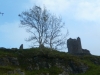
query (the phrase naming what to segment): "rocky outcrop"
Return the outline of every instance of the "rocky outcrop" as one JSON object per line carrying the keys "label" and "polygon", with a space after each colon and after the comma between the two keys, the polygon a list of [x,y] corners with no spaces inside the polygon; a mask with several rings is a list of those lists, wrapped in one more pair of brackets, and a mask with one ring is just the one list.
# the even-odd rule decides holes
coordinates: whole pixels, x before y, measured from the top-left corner
{"label": "rocky outcrop", "polygon": [[[36,48],[36,51],[34,51],[35,49],[33,48],[33,51],[31,50],[28,51],[28,50],[13,50],[11,49],[11,50],[6,49],[5,51],[4,49],[2,50],[3,52],[1,52],[2,56],[0,56],[0,67],[5,67],[5,66],[8,67],[8,66],[11,66],[12,67],[13,66],[14,68],[13,68],[14,70],[11,69],[8,69],[5,73],[7,73],[8,75],[11,75],[11,74],[14,75],[14,74],[18,74],[18,75],[25,75],[25,72],[22,71],[22,68],[24,71],[33,72],[33,71],[40,71],[42,69],[42,70],[47,70],[47,72],[42,72],[36,75],[53,75],[52,72],[55,72],[55,69],[57,73],[56,73],[56,75],[58,74],[58,75],[69,75],[71,73],[71,74],[85,73],[89,68],[88,65],[85,64],[84,62],[80,62],[80,61],[78,61],[76,58],[74,59],[74,57],[78,57],[78,56],[74,56],[73,58],[71,54],[71,58],[70,55],[68,54],[69,56],[67,57],[67,53],[62,53],[60,54],[61,53],[54,50],[54,52],[50,50],[50,51],[48,50],[46,51],[44,50],[44,52],[39,51],[39,50],[37,51],[37,48]],[[77,49],[80,49],[78,50],[79,52],[78,53],[81,53],[81,52],[85,53],[85,54],[88,53],[89,54],[90,52],[88,50],[85,49],[82,49],[82,51],[79,51],[79,50],[81,50],[82,47],[81,47],[80,42],[77,42],[77,40],[79,40],[79,38],[77,40],[74,40],[70,42],[76,42],[71,45],[71,43],[69,43],[69,46],[71,45],[71,47],[69,47],[71,49],[72,46],[72,51],[70,51],[72,54],[73,50],[75,48],[76,51],[77,51]],[[94,59],[91,59],[93,61],[93,63],[95,63],[95,64],[100,64],[100,62],[99,61],[97,61],[98,59],[96,59],[94,60]],[[16,69],[16,67],[20,69]],[[76,45],[76,44],[78,44]],[[75,46],[73,47],[73,46]],[[80,60],[80,59],[78,58]],[[70,41],[70,40],[69,40]],[[79,47],[78,47],[79,46]],[[76,48],[75,47],[76,47]],[[21,49],[21,48],[20,49]],[[75,52],[74,52],[75,53]],[[77,53],[77,52],[76,52]],[[3,54],[2,53],[3,53]],[[83,56],[82,56],[83,57]],[[36,73],[35,73],[36,74]]]}
{"label": "rocky outcrop", "polygon": [[[73,73],[74,74],[79,73],[83,73],[87,71],[88,70],[88,66],[83,63],[74,61],[75,60],[67,60],[59,58],[54,58],[46,56],[35,56],[33,57],[31,58],[33,59],[29,59],[23,58],[23,62],[22,65],[27,65],[26,69],[30,71],[38,70],[45,69],[49,69],[55,67],[56,67],[63,71],[63,72],[62,72],[58,73],[64,75],[63,73],[64,72],[65,74],[66,72],[66,75],[69,75],[67,73]],[[25,63],[26,62],[28,63]]]}
{"label": "rocky outcrop", "polygon": [[18,69],[16,69],[12,71],[8,71],[7,74],[8,75],[16,75],[14,74],[19,75],[25,75],[25,71],[24,73],[19,67]]}
{"label": "rocky outcrop", "polygon": [[61,74],[58,75],[69,75],[68,72],[63,71]]}
{"label": "rocky outcrop", "polygon": [[19,64],[18,59],[15,57],[1,57],[0,60],[0,66],[6,66],[11,65],[18,66]]}

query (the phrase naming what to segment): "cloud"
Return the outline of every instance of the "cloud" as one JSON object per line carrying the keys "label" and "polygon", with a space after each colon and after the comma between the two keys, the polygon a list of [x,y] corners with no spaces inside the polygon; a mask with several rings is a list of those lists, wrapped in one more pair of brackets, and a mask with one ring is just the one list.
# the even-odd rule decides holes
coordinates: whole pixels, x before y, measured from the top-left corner
{"label": "cloud", "polygon": [[77,4],[76,13],[75,17],[79,20],[79,19],[84,20],[94,21],[98,21],[98,20],[100,17],[100,1],[97,0],[93,1],[88,1],[84,0],[86,1],[82,1]]}
{"label": "cloud", "polygon": [[63,14],[65,10],[66,11],[68,8],[69,10],[70,4],[71,2],[67,0],[30,0],[31,5],[32,7],[33,3],[42,7],[44,7],[44,6],[53,13],[56,14],[62,15],[61,14],[62,12]]}
{"label": "cloud", "polygon": [[55,14],[63,16],[66,16],[66,18],[70,18],[70,17],[75,19],[78,20],[84,20],[93,21],[97,21],[100,17],[100,13],[99,15],[100,11],[100,1],[98,0],[94,0],[96,1],[92,0],[91,1],[89,0],[30,0],[31,5],[30,6],[34,5],[33,4],[33,3],[40,6],[44,6],[48,9]]}

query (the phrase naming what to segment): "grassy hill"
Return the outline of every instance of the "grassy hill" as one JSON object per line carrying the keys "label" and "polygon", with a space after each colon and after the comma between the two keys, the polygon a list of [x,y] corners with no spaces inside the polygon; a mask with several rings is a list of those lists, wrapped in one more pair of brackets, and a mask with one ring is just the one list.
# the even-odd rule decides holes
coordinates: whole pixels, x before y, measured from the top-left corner
{"label": "grassy hill", "polygon": [[59,75],[63,74],[68,75],[100,75],[100,57],[98,56],[88,55],[90,56],[76,56],[68,54],[68,53],[56,51],[57,50],[51,50],[47,48],[42,49],[44,50],[39,50],[39,48],[33,48],[29,49],[18,50],[6,49],[0,49],[0,75]]}

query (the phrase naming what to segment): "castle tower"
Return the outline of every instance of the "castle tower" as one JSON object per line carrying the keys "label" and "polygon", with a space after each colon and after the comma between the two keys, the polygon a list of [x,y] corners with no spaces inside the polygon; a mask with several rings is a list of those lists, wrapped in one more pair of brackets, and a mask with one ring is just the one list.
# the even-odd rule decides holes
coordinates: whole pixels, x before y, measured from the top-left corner
{"label": "castle tower", "polygon": [[70,37],[67,41],[67,43],[68,53],[72,53],[73,52],[73,48],[71,44],[72,40]]}
{"label": "castle tower", "polygon": [[77,40],[78,48],[78,53],[82,53],[82,48],[81,44],[81,40],[78,36]]}
{"label": "castle tower", "polygon": [[67,40],[68,53],[73,54],[75,54],[84,53],[82,52],[81,41],[79,37],[76,39],[71,39],[71,38]]}

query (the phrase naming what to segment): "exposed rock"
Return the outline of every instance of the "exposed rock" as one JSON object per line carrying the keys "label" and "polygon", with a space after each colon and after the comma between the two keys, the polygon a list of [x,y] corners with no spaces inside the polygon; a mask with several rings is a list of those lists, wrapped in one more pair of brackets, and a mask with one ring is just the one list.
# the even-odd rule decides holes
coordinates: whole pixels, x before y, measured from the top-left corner
{"label": "exposed rock", "polygon": [[49,68],[51,68],[51,64],[48,64]]}
{"label": "exposed rock", "polygon": [[68,72],[63,71],[61,74],[58,75],[69,75]]}
{"label": "exposed rock", "polygon": [[[87,71],[88,70],[88,66],[83,63],[79,62],[75,62],[74,60],[72,61],[73,60],[68,60],[67,62],[63,59],[56,58],[52,58],[52,59],[40,56],[36,56],[32,59],[34,59],[33,62],[33,63],[30,61],[26,62],[32,64],[36,64],[32,66],[32,65],[28,67],[30,68],[26,70],[32,71],[30,70],[34,69],[32,70],[36,69],[34,70],[46,69],[53,68],[51,67],[55,66],[61,69],[61,72],[62,70],[66,72],[66,73],[65,75],[69,75],[67,73],[71,73],[75,74],[78,73],[83,73]],[[60,73],[63,75],[65,74]],[[23,62],[24,62],[24,61],[23,60]]]}
{"label": "exposed rock", "polygon": [[46,73],[46,75],[49,75],[49,73]]}
{"label": "exposed rock", "polygon": [[21,75],[25,75],[25,72],[21,71],[21,69],[19,68],[17,69],[16,69],[13,71],[9,71],[8,70],[7,75],[15,75],[16,74]]}
{"label": "exposed rock", "polygon": [[18,66],[19,64],[18,59],[15,57],[8,57],[10,63],[12,63],[14,65]]}
{"label": "exposed rock", "polygon": [[37,62],[35,69],[34,67],[35,70],[39,70],[40,69],[38,64]]}
{"label": "exposed rock", "polygon": [[[36,70],[45,69],[49,69],[55,66],[60,69],[61,69],[61,74],[60,72],[57,74],[62,75],[68,75],[68,73],[73,73],[74,74],[79,73],[83,73],[87,71],[88,70],[88,66],[83,63],[77,62],[77,63],[73,60],[74,61],[71,60],[65,61],[65,59],[57,58],[51,58],[53,59],[46,57],[41,56],[37,56],[28,58],[26,57],[23,58],[19,57],[23,60],[21,60],[21,64],[19,64],[20,60],[19,62],[17,57],[6,57],[0,58],[0,66],[5,66],[9,65],[7,64],[16,66],[21,65],[19,66],[23,65],[27,65],[25,68],[25,70],[33,71]],[[22,69],[17,69],[13,71],[9,71],[8,74],[8,75],[12,74],[13,75],[16,73],[18,73],[18,75],[24,75],[26,74],[22,71],[20,70]],[[43,75],[49,75],[49,72],[48,74],[46,73],[44,74],[43,72]]]}
{"label": "exposed rock", "polygon": [[4,57],[0,58],[0,66],[6,66],[10,64],[13,65],[18,66],[19,64],[18,59],[14,57]]}
{"label": "exposed rock", "polygon": [[14,72],[12,71],[8,71],[7,74],[8,75],[14,74]]}
{"label": "exposed rock", "polygon": [[2,57],[4,58],[0,58],[0,66],[7,66],[9,62],[9,59]]}
{"label": "exposed rock", "polygon": [[[23,68],[24,65],[25,71],[27,70],[31,71],[45,69],[52,69],[54,66],[54,72],[57,67],[57,74],[62,75],[69,75],[71,73],[75,74],[80,73],[84,73],[88,70],[88,66],[82,62],[77,62],[79,61],[72,59],[74,58],[70,59],[70,57],[66,58],[68,57],[62,55],[60,56],[56,56],[41,54],[36,55],[32,53],[32,55],[28,53],[24,53],[23,51],[16,51],[18,52],[18,56],[14,57],[10,57],[13,55],[10,56],[8,55],[4,57],[0,57],[0,66],[17,66]],[[82,53],[80,52],[87,54],[85,53],[89,54],[89,51],[85,49],[82,49],[81,45],[79,44],[82,42],[78,42],[76,41],[81,39],[78,38],[77,40],[73,40],[72,43],[73,43],[72,46],[70,42],[69,44],[69,48],[73,50],[70,51],[72,54],[73,52],[76,53],[77,53],[77,52],[74,52],[73,48],[74,49],[77,51],[78,48],[78,52],[79,53]],[[18,69],[17,69],[13,71],[8,71],[8,75],[12,74],[12,75],[16,73],[18,73],[20,75],[25,75],[25,74],[20,68]],[[98,62],[98,59],[91,59],[91,61],[92,61],[96,64],[100,64],[100,62]],[[51,74],[51,72],[49,73],[43,73],[45,72],[41,73],[41,75],[47,75]],[[14,52],[15,54],[15,51],[11,51]],[[28,55],[30,56],[27,56]]]}
{"label": "exposed rock", "polygon": [[49,75],[49,73],[40,73],[42,74],[38,74],[41,75]]}
{"label": "exposed rock", "polygon": [[21,75],[25,75],[25,72],[22,71],[18,74]]}
{"label": "exposed rock", "polygon": [[67,62],[69,62],[69,68],[68,69],[70,73],[83,73],[87,71],[88,70],[88,66],[82,63],[81,63],[78,65],[73,61],[72,60]]}
{"label": "exposed rock", "polygon": [[18,69],[16,69],[14,70],[14,74],[24,75],[26,74],[22,71],[21,70],[19,67]]}
{"label": "exposed rock", "polygon": [[44,75],[42,72],[40,75]]}
{"label": "exposed rock", "polygon": [[32,65],[30,65],[26,68],[30,71],[32,71],[33,70]]}

